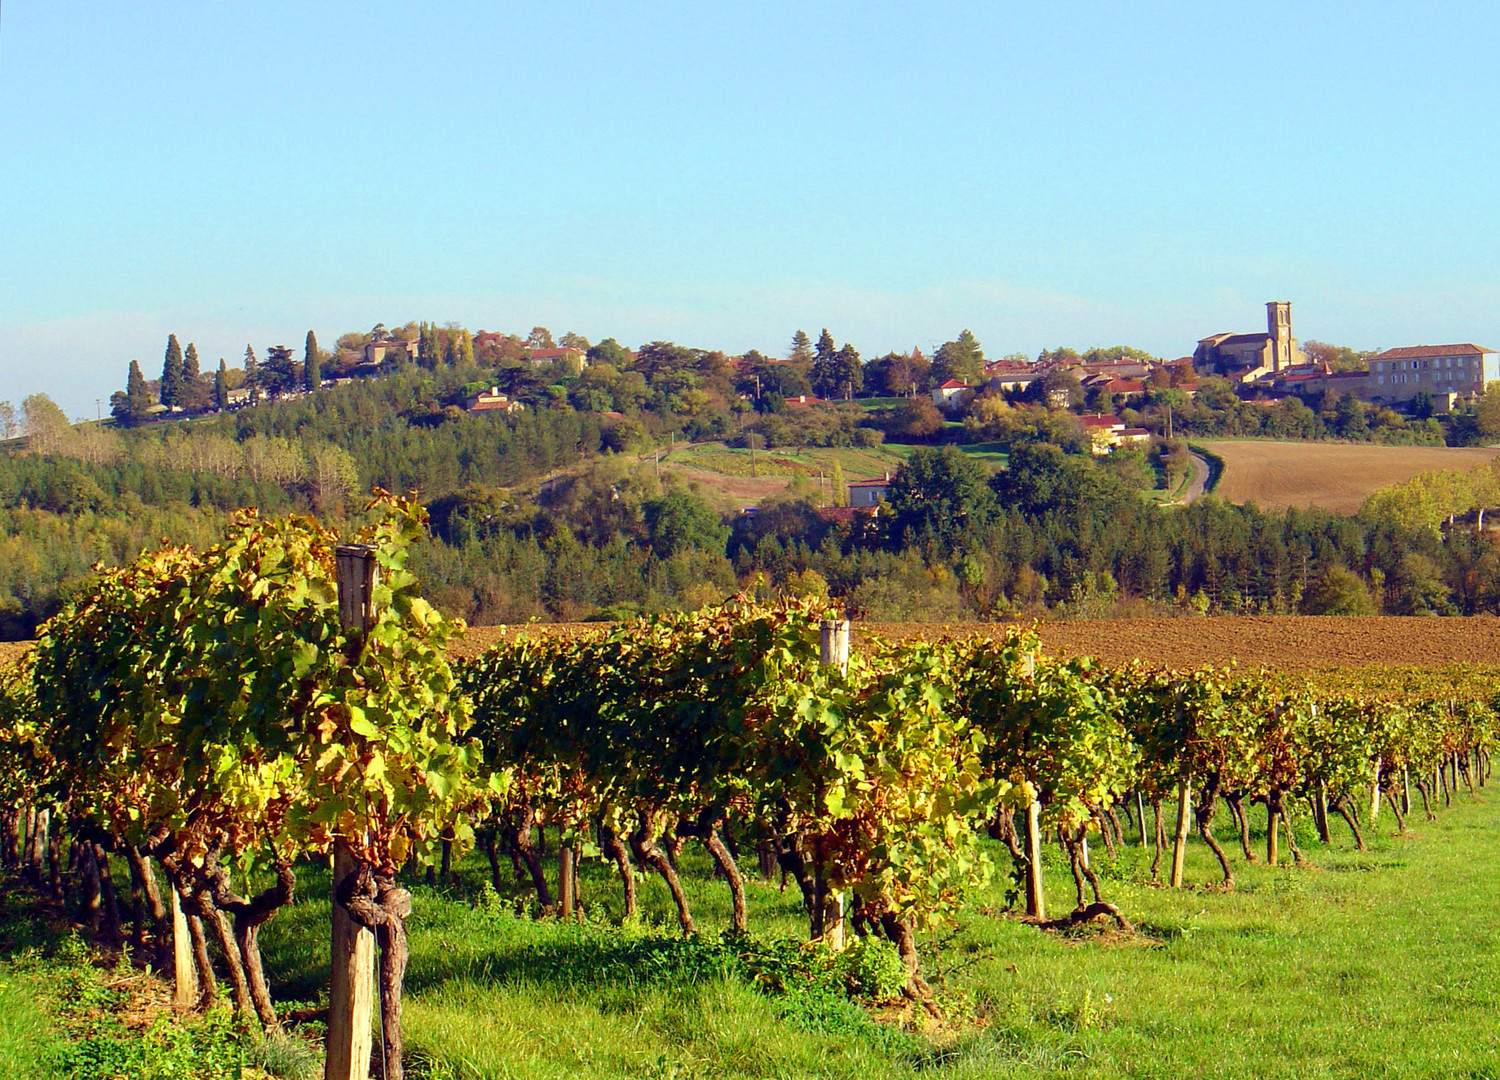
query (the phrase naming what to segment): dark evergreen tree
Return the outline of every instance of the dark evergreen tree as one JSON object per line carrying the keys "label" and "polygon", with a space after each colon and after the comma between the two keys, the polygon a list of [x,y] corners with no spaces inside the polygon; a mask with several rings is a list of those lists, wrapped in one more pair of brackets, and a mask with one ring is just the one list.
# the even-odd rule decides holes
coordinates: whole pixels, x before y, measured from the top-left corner
{"label": "dark evergreen tree", "polygon": [[256,402],[261,399],[263,391],[261,374],[256,356],[252,346],[247,344],[243,365],[246,386],[250,391],[251,402]]}
{"label": "dark evergreen tree", "polygon": [[828,330],[824,328],[816,347],[815,358],[810,375],[811,384],[815,393],[822,397],[832,399],[847,397],[859,392],[863,385],[863,370],[858,353],[851,345],[845,344],[842,349],[836,348],[832,337]]}
{"label": "dark evergreen tree", "polygon": [[293,352],[290,348],[282,345],[268,347],[266,359],[260,370],[261,385],[266,392],[273,396],[284,394],[296,388],[301,382],[300,366],[295,359]]}
{"label": "dark evergreen tree", "polygon": [[170,334],[165,354],[163,368],[160,384],[160,403],[171,409],[180,407],[184,397],[184,363],[181,348],[174,334]]}
{"label": "dark evergreen tree", "polygon": [[148,385],[137,361],[131,360],[129,367],[126,390],[122,393],[116,392],[111,398],[111,411],[115,421],[123,426],[133,426],[147,419],[152,402]]}
{"label": "dark evergreen tree", "polygon": [[305,342],[305,352],[303,368],[304,378],[304,388],[309,391],[315,391],[321,386],[320,363],[320,355],[314,331],[308,330]]}
{"label": "dark evergreen tree", "polygon": [[215,406],[221,412],[228,408],[228,380],[226,362],[221,358],[215,377]]}
{"label": "dark evergreen tree", "polygon": [[977,340],[970,330],[964,329],[956,340],[945,343],[936,350],[932,360],[931,377],[936,385],[951,379],[956,379],[975,386],[980,380],[984,364],[983,352]]}
{"label": "dark evergreen tree", "polygon": [[814,358],[810,339],[804,330],[798,329],[794,334],[791,345],[791,349],[787,357],[788,362],[800,364],[810,364]]}
{"label": "dark evergreen tree", "polygon": [[429,370],[435,370],[442,361],[442,347],[437,329],[432,323],[422,322],[419,328],[418,354],[417,359],[419,365]]}

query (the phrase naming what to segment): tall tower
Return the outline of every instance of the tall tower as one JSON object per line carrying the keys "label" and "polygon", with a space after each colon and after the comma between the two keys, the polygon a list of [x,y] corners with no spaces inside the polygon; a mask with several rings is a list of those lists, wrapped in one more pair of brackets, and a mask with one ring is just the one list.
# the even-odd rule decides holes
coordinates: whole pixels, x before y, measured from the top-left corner
{"label": "tall tower", "polygon": [[1291,329],[1291,303],[1286,301],[1267,302],[1268,333],[1272,342],[1272,371],[1279,371],[1295,363],[1295,345]]}

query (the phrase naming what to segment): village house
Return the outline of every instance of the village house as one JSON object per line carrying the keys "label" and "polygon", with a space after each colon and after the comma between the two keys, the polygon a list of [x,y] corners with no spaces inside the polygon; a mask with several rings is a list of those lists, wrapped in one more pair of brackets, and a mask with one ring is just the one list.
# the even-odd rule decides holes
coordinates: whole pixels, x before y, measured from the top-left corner
{"label": "village house", "polygon": [[492,386],[488,391],[481,391],[465,399],[464,407],[466,411],[503,411],[509,414],[524,408],[523,404],[498,391],[497,387]]}
{"label": "village house", "polygon": [[1079,417],[1079,422],[1090,437],[1092,452],[1097,455],[1107,454],[1117,447],[1149,443],[1150,433],[1146,428],[1129,427],[1117,416],[1109,414],[1086,414]]}
{"label": "village house", "polygon": [[584,350],[572,347],[557,347],[553,348],[535,348],[527,350],[527,358],[535,366],[540,367],[563,361],[579,372],[588,366],[587,356]]}
{"label": "village house", "polygon": [[932,401],[940,408],[949,411],[959,409],[974,396],[974,389],[965,382],[957,379],[949,379],[931,390]]}
{"label": "village house", "polygon": [[418,345],[413,341],[409,342],[402,339],[384,339],[366,343],[363,348],[363,359],[362,364],[377,367],[388,360],[386,359],[399,354],[409,361],[415,361]]}
{"label": "village house", "polygon": [[871,479],[847,484],[849,506],[856,509],[865,508],[873,508],[886,498],[889,490],[890,477],[888,472],[884,479]]}

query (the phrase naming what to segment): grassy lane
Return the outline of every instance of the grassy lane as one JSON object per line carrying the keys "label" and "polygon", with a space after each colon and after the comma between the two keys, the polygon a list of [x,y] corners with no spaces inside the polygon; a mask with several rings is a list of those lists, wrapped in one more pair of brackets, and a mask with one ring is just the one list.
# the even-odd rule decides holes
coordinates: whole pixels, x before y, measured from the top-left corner
{"label": "grassy lane", "polygon": [[[922,1036],[807,996],[767,996],[699,952],[677,946],[666,890],[653,878],[642,890],[646,917],[641,928],[575,927],[514,917],[509,896],[487,911],[477,904],[482,867],[472,858],[456,891],[417,889],[407,1012],[409,1042],[421,1059],[415,1073],[432,1077],[821,1077],[872,1080],[921,1074],[957,1077],[1500,1077],[1499,982],[1493,884],[1500,803],[1463,798],[1436,823],[1417,823],[1407,839],[1378,830],[1369,854],[1354,853],[1342,833],[1330,849],[1299,833],[1316,870],[1237,865],[1238,890],[1227,894],[1202,884],[1177,893],[1145,884],[1145,857],[1133,847],[1107,866],[1109,894],[1144,927],[1140,941],[1106,941],[1090,935],[1062,939],[976,909],[957,931],[924,942],[928,973],[954,1015],[977,1016],[977,1023]],[[267,927],[267,953],[288,997],[311,997],[326,974],[325,906],[309,899]],[[752,928],[761,938],[798,935],[803,924],[794,895],[752,883]],[[695,912],[711,937],[727,922],[725,890],[705,879],[703,862],[685,858]],[[618,902],[617,885],[595,865],[585,875],[585,898],[601,918]],[[1189,882],[1214,882],[1218,873],[1197,844],[1190,848]],[[1065,909],[1072,891],[1059,862],[1051,868],[1051,905]],[[978,907],[999,908],[1004,890],[996,884]],[[321,895],[322,882],[305,872],[304,896]]]}

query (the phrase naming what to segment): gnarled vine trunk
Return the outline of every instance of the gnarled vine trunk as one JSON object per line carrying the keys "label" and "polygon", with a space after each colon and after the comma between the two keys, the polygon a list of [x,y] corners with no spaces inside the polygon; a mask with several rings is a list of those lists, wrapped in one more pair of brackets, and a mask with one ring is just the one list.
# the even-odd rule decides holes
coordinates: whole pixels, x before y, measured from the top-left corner
{"label": "gnarled vine trunk", "polygon": [[626,845],[613,828],[601,826],[599,830],[599,840],[602,853],[613,860],[621,879],[624,898],[624,916],[629,919],[637,914],[637,890],[635,874]]}
{"label": "gnarled vine trunk", "polygon": [[410,893],[396,882],[393,876],[378,876],[362,865],[337,885],[336,896],[353,921],[372,930],[380,946],[379,982],[382,1037],[380,1048],[384,1080],[404,1080],[404,1045],[401,1028],[404,975],[408,959],[408,947],[405,923],[412,910]]}
{"label": "gnarled vine trunk", "polygon": [[630,847],[636,859],[641,865],[650,867],[658,872],[666,883],[676,905],[680,924],[685,934],[690,935],[697,931],[689,909],[688,901],[674,866],[652,835],[650,817],[642,812],[636,830],[630,834]]}
{"label": "gnarled vine trunk", "polygon": [[1227,890],[1234,888],[1235,884],[1232,870],[1226,854],[1214,836],[1211,827],[1217,809],[1218,795],[1218,776],[1213,774],[1208,780],[1200,793],[1200,798],[1194,808],[1195,820],[1200,837],[1215,855],[1220,863],[1223,876],[1222,887]]}

